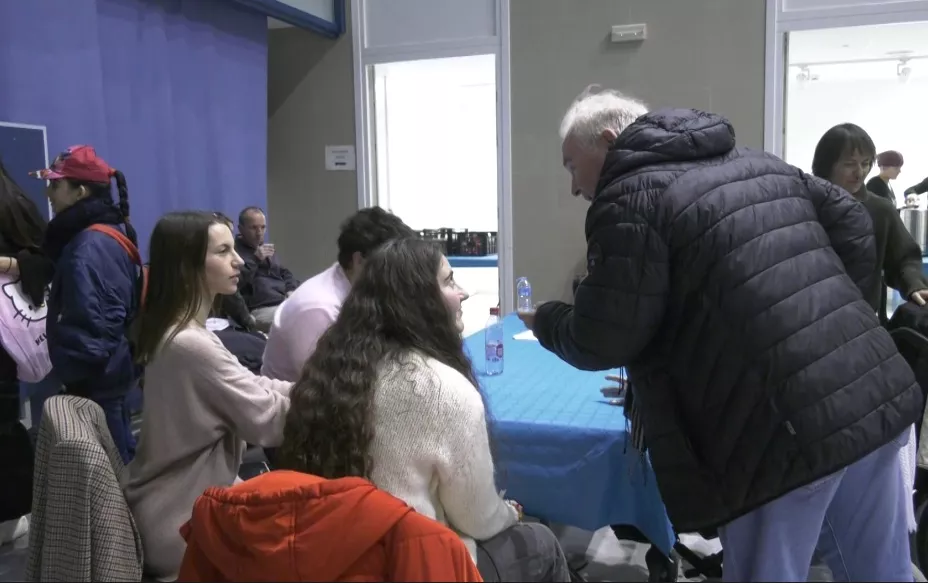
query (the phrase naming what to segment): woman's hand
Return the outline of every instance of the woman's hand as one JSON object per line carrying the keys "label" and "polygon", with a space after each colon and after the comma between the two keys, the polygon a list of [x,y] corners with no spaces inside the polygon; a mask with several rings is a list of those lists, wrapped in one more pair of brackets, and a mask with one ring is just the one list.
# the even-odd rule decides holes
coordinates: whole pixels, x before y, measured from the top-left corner
{"label": "woman's hand", "polygon": [[517,512],[520,523],[524,517],[524,510],[521,504],[511,499],[507,499],[506,502],[512,506]]}
{"label": "woman's hand", "polygon": [[920,306],[925,306],[928,301],[928,289],[915,291],[911,294],[909,299],[915,303]]}
{"label": "woman's hand", "polygon": [[18,261],[12,257],[4,257],[0,257],[0,274],[6,274],[16,278],[20,275]]}

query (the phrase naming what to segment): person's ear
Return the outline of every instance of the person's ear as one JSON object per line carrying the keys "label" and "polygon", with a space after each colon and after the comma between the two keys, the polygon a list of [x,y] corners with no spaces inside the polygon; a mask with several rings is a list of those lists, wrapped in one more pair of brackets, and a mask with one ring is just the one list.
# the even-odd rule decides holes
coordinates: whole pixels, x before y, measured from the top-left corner
{"label": "person's ear", "polygon": [[87,197],[89,194],[87,187],[85,185],[81,185],[78,189],[78,199],[82,199]]}
{"label": "person's ear", "polygon": [[352,271],[357,272],[361,267],[363,265],[364,259],[360,252],[357,251],[352,254]]}
{"label": "person's ear", "polygon": [[600,139],[604,142],[609,146],[610,146],[614,143],[618,136],[618,135],[614,130],[610,129],[604,129],[600,135]]}

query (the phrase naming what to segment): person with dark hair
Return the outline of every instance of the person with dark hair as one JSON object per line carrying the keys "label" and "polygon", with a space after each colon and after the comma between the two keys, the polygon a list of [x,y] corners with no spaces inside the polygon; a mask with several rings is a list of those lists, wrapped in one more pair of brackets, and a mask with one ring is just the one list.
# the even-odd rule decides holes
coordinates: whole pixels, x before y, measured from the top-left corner
{"label": "person with dark hair", "polygon": [[257,328],[264,333],[269,332],[277,307],[296,290],[300,283],[287,268],[281,265],[275,256],[275,245],[264,242],[266,230],[266,216],[260,207],[249,207],[241,211],[239,218],[239,234],[236,240],[236,251],[242,258],[245,263],[241,271],[241,280],[239,288],[249,310],[256,321]]}
{"label": "person with dark hair", "polygon": [[896,207],[897,203],[890,181],[896,179],[899,175],[904,162],[902,154],[897,151],[890,150],[881,153],[876,156],[877,164],[880,170],[879,174],[868,181],[866,187],[869,192],[887,199]]}
{"label": "person with dark hair", "polygon": [[377,206],[360,210],[342,223],[337,243],[338,249],[337,262],[301,285],[281,307],[273,321],[264,355],[262,373],[272,378],[296,381],[306,361],[314,351],[319,338],[337,318],[342,305],[368,256],[387,241],[398,238],[415,236],[415,232],[399,218]]}
{"label": "person with dark hair", "polygon": [[[922,251],[905,227],[895,206],[888,198],[873,195],[863,183],[871,169],[877,153],[870,135],[857,125],[845,123],[833,127],[824,134],[815,148],[812,165],[813,174],[842,188],[862,204],[870,216],[874,232],[876,249],[876,262],[873,275],[864,291],[865,297],[882,321],[886,321],[886,285],[898,291],[902,297],[919,305],[925,305],[928,300],[928,279],[924,274],[922,264]],[[885,161],[892,156],[884,156],[884,163],[902,163],[901,157]]]}
{"label": "person with dark hair", "polygon": [[[589,202],[585,225],[588,275],[580,282],[572,305],[555,300],[518,314],[543,347],[578,369],[593,370],[627,369],[624,411],[629,421],[629,446],[650,460],[670,520],[678,534],[718,529],[724,553],[725,581],[806,581],[817,546],[838,580],[899,581],[912,579],[905,501],[913,495],[903,482],[898,455],[924,405],[913,373],[864,296],[877,272],[872,221],[864,207],[835,185],[809,175],[766,152],[737,146],[733,124],[717,114],[691,109],[648,110],[642,103],[609,90],[581,94],[569,108],[561,123],[562,164],[571,177],[571,192]],[[858,189],[869,169],[854,161]],[[830,172],[842,152],[827,164]]]}
{"label": "person with dark hair", "polygon": [[[93,399],[103,410],[115,444],[126,463],[132,458],[135,446],[127,397],[139,381],[140,369],[135,365],[128,335],[129,326],[139,308],[141,287],[136,233],[129,220],[128,192],[125,177],[99,157],[91,146],[79,144],[58,155],[51,167],[32,174],[49,182],[46,190],[54,215],[47,228],[43,249],[56,266],[49,303],[47,326],[49,352],[55,373],[69,394]],[[119,202],[113,203],[110,180],[115,180]]]}
{"label": "person with dark hair", "polygon": [[[459,532],[485,581],[569,581],[567,562],[554,534],[545,526],[520,522],[521,508],[497,494],[485,403],[461,339],[463,328],[461,304],[469,295],[457,285],[447,259],[434,243],[409,237],[386,241],[379,249],[367,255],[336,321],[321,337],[293,390],[277,467],[331,479],[362,476],[423,514]],[[368,210],[368,214],[386,219],[386,213]]]}
{"label": "person with dark hair", "polygon": [[178,529],[190,518],[195,500],[207,487],[230,486],[236,481],[246,442],[264,446],[280,445],[292,383],[258,377],[243,366],[204,325],[216,295],[233,293],[237,288],[242,261],[235,251],[233,234],[226,224],[210,212],[174,212],[161,217],[151,234],[149,292],[139,321],[138,358],[145,367],[145,397],[143,407],[143,435],[137,455],[122,477],[123,489],[142,538],[146,573],[160,580],[175,580],[186,547]]}
{"label": "person with dark hair", "polygon": [[25,535],[28,528],[32,497],[34,457],[30,438],[25,427],[20,422],[20,381],[40,382],[49,373],[50,365],[45,338],[48,286],[52,278],[54,266],[41,250],[46,223],[39,210],[8,173],[0,160],[0,289],[0,414],[0,465],[5,471],[5,488],[0,504],[0,545]]}

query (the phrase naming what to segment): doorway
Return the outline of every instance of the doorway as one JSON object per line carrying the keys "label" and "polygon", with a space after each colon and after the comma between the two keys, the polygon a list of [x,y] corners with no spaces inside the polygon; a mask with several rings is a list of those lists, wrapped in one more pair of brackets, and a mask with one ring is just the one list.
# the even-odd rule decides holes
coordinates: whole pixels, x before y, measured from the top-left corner
{"label": "doorway", "polygon": [[904,23],[796,31],[788,33],[785,102],[784,160],[809,172],[815,146],[822,135],[832,126],[847,122],[861,126],[871,135],[878,151],[897,150],[905,156],[904,170],[894,187],[900,192],[928,176],[928,151],[924,147],[924,137],[928,130],[928,44],[928,22]]}
{"label": "doorway", "polygon": [[[903,154],[905,163],[900,176],[889,184],[896,194],[897,206],[905,203],[904,191],[928,177],[928,151],[924,146],[924,137],[928,131],[928,28],[928,22],[900,23],[797,31],[787,33],[785,78],[783,157],[789,163],[811,173],[811,165],[816,144],[829,127],[848,122],[860,126],[871,136],[878,152],[894,150]],[[886,310],[889,315],[904,301],[898,292],[888,289]],[[868,179],[880,173],[875,164]]]}
{"label": "doorway", "polygon": [[465,336],[484,328],[490,308],[500,303],[498,258],[495,248],[499,222],[498,135],[496,54],[485,54],[382,63],[369,66],[372,164],[372,201],[397,215],[416,231],[472,232],[483,248],[448,252],[456,281],[472,296],[464,305]]}

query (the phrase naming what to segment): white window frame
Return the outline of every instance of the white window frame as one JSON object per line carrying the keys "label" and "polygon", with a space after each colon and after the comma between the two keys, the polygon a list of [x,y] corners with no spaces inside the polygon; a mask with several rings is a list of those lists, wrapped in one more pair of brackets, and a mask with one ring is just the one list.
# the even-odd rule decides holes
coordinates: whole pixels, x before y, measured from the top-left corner
{"label": "white window frame", "polygon": [[764,149],[783,158],[786,126],[785,96],[786,92],[786,50],[788,33],[801,30],[812,30],[872,25],[928,21],[928,0],[873,0],[857,5],[837,6],[825,8],[789,9],[790,5],[798,4],[800,0],[766,0],[766,24]]}
{"label": "white window frame", "polygon": [[367,68],[372,65],[393,62],[492,54],[496,55],[498,170],[498,246],[499,295],[503,314],[513,311],[514,279],[513,261],[512,212],[510,41],[510,0],[497,0],[497,36],[413,44],[395,47],[365,49],[363,40],[366,36],[363,5],[366,0],[351,0],[351,23],[353,48],[358,207],[365,208],[374,205],[374,182],[376,178],[371,120],[368,114],[371,91],[371,79]]}

